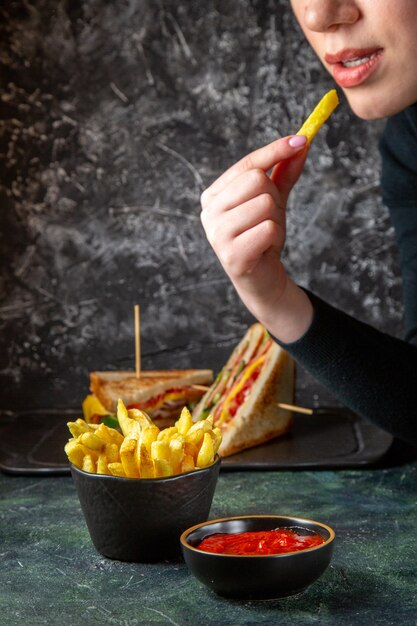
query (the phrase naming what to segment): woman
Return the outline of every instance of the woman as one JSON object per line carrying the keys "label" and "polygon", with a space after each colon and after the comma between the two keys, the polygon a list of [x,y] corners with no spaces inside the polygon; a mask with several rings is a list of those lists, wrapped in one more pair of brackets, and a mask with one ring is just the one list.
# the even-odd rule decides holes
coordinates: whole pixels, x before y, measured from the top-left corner
{"label": "woman", "polygon": [[406,336],[404,341],[389,336],[343,313],[294,283],[281,262],[281,254],[285,240],[285,210],[288,197],[302,170],[307,155],[306,138],[297,136],[280,139],[250,154],[231,167],[202,194],[202,221],[208,238],[243,302],[251,312],[290,353],[353,410],[405,441],[417,444],[417,106],[417,73],[414,61],[417,36],[417,1],[407,0],[292,0],[292,6],[304,34],[324,65],[344,92],[353,111],[362,119],[389,118],[381,143],[383,164],[382,187],[399,243],[404,295]]}

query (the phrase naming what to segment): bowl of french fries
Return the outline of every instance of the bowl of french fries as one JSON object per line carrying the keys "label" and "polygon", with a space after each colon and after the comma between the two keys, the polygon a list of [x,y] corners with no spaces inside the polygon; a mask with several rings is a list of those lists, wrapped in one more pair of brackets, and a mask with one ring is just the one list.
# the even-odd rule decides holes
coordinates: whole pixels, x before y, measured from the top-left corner
{"label": "bowl of french fries", "polygon": [[190,412],[185,407],[174,426],[160,430],[145,413],[137,409],[127,410],[121,399],[118,404],[117,416],[120,429],[111,428],[103,424],[89,424],[81,419],[68,423],[71,437],[65,447],[82,510],[93,544],[99,553],[109,558],[125,561],[146,562],[179,559],[181,555],[179,537],[185,529],[208,518],[220,468],[220,458],[217,453],[221,440],[220,430],[213,427],[213,417],[193,423]]}

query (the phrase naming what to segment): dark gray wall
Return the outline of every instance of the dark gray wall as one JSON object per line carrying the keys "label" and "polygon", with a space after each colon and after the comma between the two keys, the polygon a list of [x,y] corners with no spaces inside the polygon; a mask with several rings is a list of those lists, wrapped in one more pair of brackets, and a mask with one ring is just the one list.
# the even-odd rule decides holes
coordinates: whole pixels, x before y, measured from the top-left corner
{"label": "dark gray wall", "polygon": [[[235,294],[206,241],[199,221],[199,198],[201,190],[241,155],[275,138],[295,131],[331,82],[301,36],[285,0],[134,0],[29,0],[24,3],[10,0],[1,7],[1,125],[0,168],[1,187],[0,236],[0,407],[78,405],[88,387],[88,370],[134,368],[133,304],[141,303],[143,368],[218,367],[252,320]],[[382,123],[367,124],[353,117],[344,101],[330,123],[315,140],[305,172],[292,197],[288,217],[287,264],[296,280],[340,307],[391,333],[401,334],[400,286],[393,234],[379,196],[379,166],[377,139]],[[325,401],[327,395],[302,371],[299,377],[299,402]]]}

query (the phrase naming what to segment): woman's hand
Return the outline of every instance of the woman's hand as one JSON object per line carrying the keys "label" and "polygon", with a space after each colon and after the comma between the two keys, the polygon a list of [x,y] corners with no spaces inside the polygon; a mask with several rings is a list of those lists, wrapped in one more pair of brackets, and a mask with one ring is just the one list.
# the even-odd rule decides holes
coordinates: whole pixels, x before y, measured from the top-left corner
{"label": "woman's hand", "polygon": [[289,194],[302,171],[307,154],[305,137],[294,136],[280,139],[246,156],[221,175],[201,196],[202,212],[201,218],[207,237],[243,302],[256,318],[268,328],[276,337],[285,342],[293,341],[303,334],[311,322],[312,310],[310,301],[304,292],[295,285],[288,276],[281,262],[281,254],[285,241],[285,211]]}

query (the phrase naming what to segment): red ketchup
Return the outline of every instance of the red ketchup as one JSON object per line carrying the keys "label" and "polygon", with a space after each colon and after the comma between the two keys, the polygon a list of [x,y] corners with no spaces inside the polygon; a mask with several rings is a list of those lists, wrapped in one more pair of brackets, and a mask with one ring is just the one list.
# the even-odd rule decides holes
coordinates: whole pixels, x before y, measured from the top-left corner
{"label": "red ketchup", "polygon": [[218,533],[205,537],[196,547],[201,550],[212,553],[244,556],[245,555],[264,555],[283,554],[307,549],[315,547],[324,543],[323,537],[316,533],[302,534],[295,529],[285,528],[278,528],[273,530],[259,531],[251,531],[239,533],[227,534]]}

